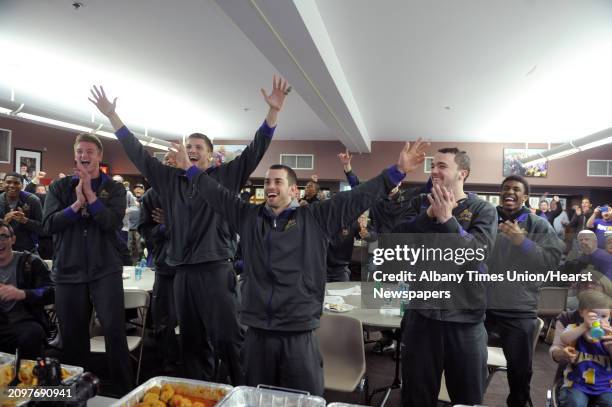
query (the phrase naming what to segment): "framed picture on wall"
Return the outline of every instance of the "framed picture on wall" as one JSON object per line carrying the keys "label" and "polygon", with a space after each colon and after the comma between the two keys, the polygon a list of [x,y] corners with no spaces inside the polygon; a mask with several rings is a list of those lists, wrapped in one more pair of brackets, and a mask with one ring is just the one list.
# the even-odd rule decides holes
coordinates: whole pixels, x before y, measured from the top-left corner
{"label": "framed picture on wall", "polygon": [[0,163],[10,163],[11,139],[12,134],[11,130],[5,129],[0,129]]}
{"label": "framed picture on wall", "polygon": [[503,176],[506,177],[512,175],[518,175],[526,177],[547,177],[548,167],[548,162],[544,161],[533,165],[526,166],[520,161],[535,154],[547,151],[544,149],[504,148],[503,167]]}
{"label": "framed picture on wall", "polygon": [[34,177],[41,170],[42,166],[42,151],[25,149],[19,148],[15,148],[14,152],[15,172],[22,174],[22,167],[26,167],[27,174],[30,179]]}

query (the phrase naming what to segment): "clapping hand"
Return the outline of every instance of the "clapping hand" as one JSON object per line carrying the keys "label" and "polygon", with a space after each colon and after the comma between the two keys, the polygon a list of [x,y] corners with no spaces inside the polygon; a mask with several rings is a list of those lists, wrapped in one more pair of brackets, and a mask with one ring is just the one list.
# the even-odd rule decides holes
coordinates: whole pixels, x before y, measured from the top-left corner
{"label": "clapping hand", "polygon": [[513,222],[509,220],[506,221],[499,224],[499,229],[504,236],[510,239],[513,245],[520,245],[524,241],[525,237],[525,233],[519,226],[517,221]]}
{"label": "clapping hand", "polygon": [[446,188],[446,187],[435,184],[432,188],[432,192],[426,196],[431,204],[428,210],[428,215],[431,217],[435,217],[439,223],[445,223],[453,216],[452,213],[453,209],[457,206],[453,191]]}
{"label": "clapping hand", "polygon": [[0,300],[5,301],[13,301],[13,300],[17,301],[25,299],[25,292],[19,289],[12,285],[8,284],[0,284]]}

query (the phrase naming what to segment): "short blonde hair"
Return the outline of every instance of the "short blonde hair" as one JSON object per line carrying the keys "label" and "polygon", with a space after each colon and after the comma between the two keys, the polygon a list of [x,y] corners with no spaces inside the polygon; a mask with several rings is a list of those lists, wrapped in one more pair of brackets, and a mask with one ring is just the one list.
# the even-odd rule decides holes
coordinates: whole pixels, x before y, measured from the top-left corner
{"label": "short blonde hair", "polygon": [[83,133],[78,135],[75,139],[74,148],[76,151],[77,145],[81,142],[88,142],[92,143],[96,145],[100,153],[103,153],[103,146],[100,140],[95,134],[89,133]]}

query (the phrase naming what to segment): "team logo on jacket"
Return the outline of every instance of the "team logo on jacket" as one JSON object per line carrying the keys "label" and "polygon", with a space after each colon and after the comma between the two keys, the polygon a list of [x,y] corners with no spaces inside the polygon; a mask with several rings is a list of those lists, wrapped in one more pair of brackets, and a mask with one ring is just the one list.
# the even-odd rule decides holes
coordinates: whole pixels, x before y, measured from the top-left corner
{"label": "team logo on jacket", "polygon": [[30,207],[27,203],[23,205],[22,204],[22,208],[21,206],[23,212],[25,213],[29,212],[30,208]]}
{"label": "team logo on jacket", "polygon": [[461,222],[461,221],[470,222],[472,218],[473,214],[472,212],[467,209],[465,209],[457,216],[457,220]]}
{"label": "team logo on jacket", "polygon": [[103,189],[100,193],[99,196],[100,198],[107,199],[110,195],[107,191]]}
{"label": "team logo on jacket", "polygon": [[285,226],[283,230],[285,231],[295,226],[296,226],[296,220],[294,219],[290,219]]}
{"label": "team logo on jacket", "polygon": [[350,231],[346,228],[343,228],[342,231],[342,235],[344,236],[348,236],[349,232]]}

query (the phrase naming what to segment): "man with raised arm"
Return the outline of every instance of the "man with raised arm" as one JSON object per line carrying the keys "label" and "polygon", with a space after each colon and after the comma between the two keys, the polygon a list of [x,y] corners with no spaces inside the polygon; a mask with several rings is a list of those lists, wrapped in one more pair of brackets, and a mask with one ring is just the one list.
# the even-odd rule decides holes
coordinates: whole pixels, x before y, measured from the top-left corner
{"label": "man with raised arm", "polygon": [[313,332],[319,325],[325,291],[326,255],[329,239],[337,233],[343,225],[350,223],[382,196],[386,195],[404,178],[406,173],[414,171],[424,161],[426,144],[418,140],[414,145],[406,144],[399,155],[398,163],[387,168],[380,175],[350,191],[338,193],[333,197],[315,205],[301,206],[292,199],[297,189],[296,173],[285,165],[272,165],[267,172],[264,181],[265,204],[257,205],[245,203],[207,174],[202,173],[189,162],[184,147],[177,145],[177,166],[186,169],[187,177],[193,177],[198,189],[212,207],[228,220],[231,227],[236,229],[241,237],[244,262],[244,286],[242,291],[241,322],[248,326],[244,348],[247,385],[265,384],[304,390],[320,396],[324,391],[322,362],[317,339]]}
{"label": "man with raised arm", "polygon": [[[174,290],[177,308],[184,375],[189,378],[213,380],[215,360],[203,352],[209,339],[216,353],[227,366],[233,384],[240,384],[242,379],[239,355],[243,337],[237,318],[236,305],[236,283],[232,263],[235,250],[234,233],[226,221],[208,205],[203,194],[183,170],[166,166],[151,156],[123,123],[116,112],[116,98],[111,104],[102,88],[93,88],[91,101],[110,121],[129,158],[159,194],[165,217],[168,221],[170,239],[166,261],[168,265],[176,267]],[[270,108],[265,120],[257,131],[254,139],[239,157],[228,163],[211,167],[212,144],[207,136],[200,133],[191,134],[187,139],[186,151],[194,172],[203,172],[237,195],[259,163],[269,145],[276,126],[278,114],[290,89],[284,79],[274,77],[272,93],[268,94],[262,89],[263,98]]]}

